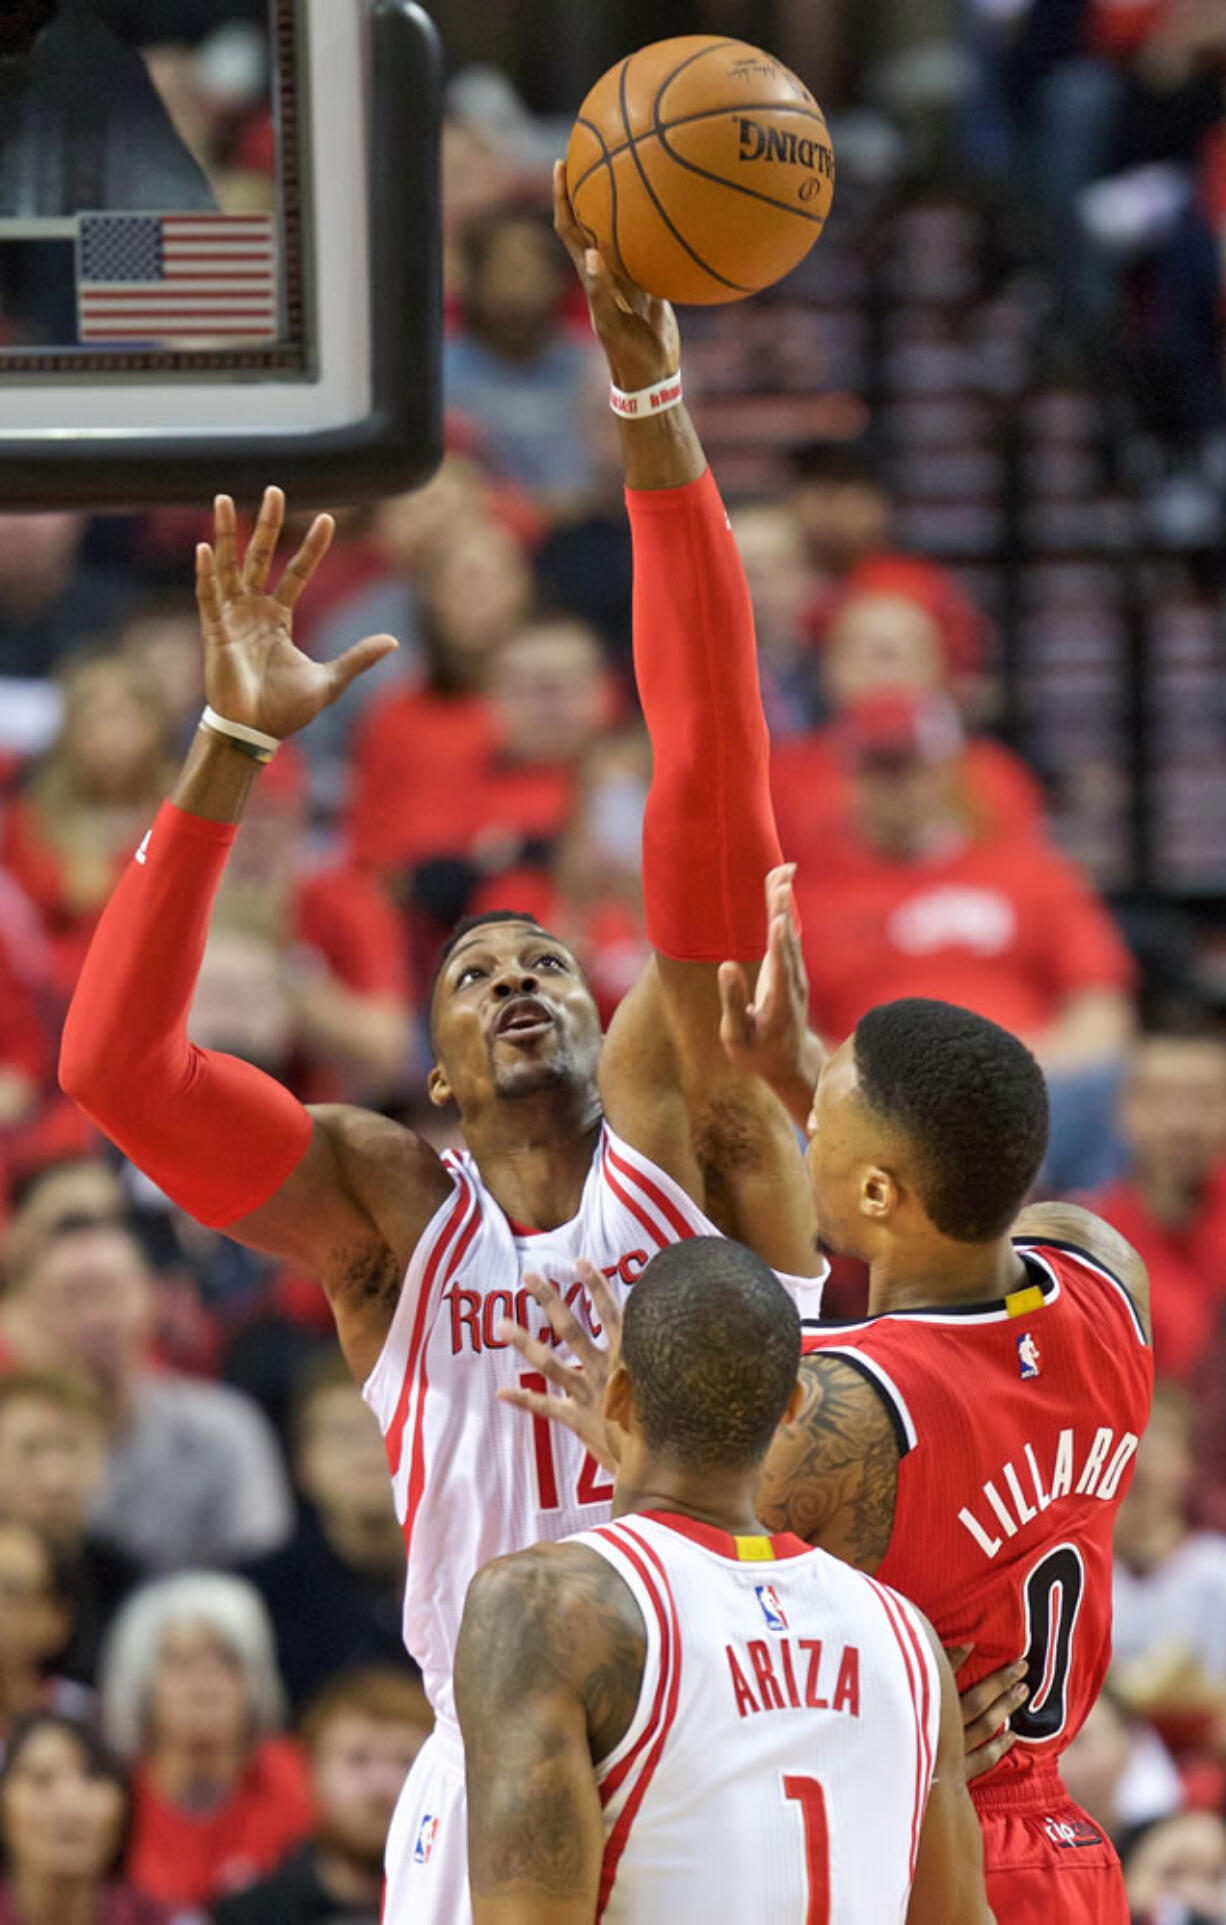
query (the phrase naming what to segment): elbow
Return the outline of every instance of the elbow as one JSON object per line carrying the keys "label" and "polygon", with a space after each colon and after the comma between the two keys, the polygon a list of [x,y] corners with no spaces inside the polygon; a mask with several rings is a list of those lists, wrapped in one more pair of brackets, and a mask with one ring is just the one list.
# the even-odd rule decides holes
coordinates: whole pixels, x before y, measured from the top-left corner
{"label": "elbow", "polygon": [[57,1071],[60,1089],[96,1120],[100,1121],[120,1065],[130,1072],[132,1051],[130,1045],[106,1026],[87,1019],[75,999],[64,1022]]}
{"label": "elbow", "polygon": [[60,1089],[82,1107],[87,1109],[98,1084],[101,1068],[98,1050],[87,1035],[82,1034],[82,1026],[75,1019],[71,1009],[62,1034],[57,1072]]}

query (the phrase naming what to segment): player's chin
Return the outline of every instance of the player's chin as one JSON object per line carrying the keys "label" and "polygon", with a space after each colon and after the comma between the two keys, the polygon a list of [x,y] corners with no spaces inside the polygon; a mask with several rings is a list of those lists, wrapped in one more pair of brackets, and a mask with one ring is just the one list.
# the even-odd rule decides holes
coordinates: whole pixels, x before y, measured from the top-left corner
{"label": "player's chin", "polygon": [[551,1047],[548,1051],[527,1053],[514,1059],[497,1061],[494,1066],[494,1085],[496,1093],[502,1099],[513,1100],[567,1086],[574,1080],[573,1067],[566,1052]]}

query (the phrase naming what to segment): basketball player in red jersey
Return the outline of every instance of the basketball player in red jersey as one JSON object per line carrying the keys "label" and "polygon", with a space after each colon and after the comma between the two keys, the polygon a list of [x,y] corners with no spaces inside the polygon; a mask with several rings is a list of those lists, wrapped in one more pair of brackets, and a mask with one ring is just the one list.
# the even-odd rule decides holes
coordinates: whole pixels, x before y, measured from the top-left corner
{"label": "basketball player in red jersey", "polygon": [[422,1667],[437,1717],[389,1841],[389,1925],[457,1924],[467,1910],[461,1749],[451,1705],[451,1659],[466,1585],[487,1558],[600,1520],[612,1494],[578,1452],[550,1462],[496,1395],[517,1381],[518,1359],[497,1334],[498,1317],[523,1301],[523,1269],[543,1265],[572,1290],[576,1258],[589,1255],[621,1296],[658,1246],[695,1234],[734,1233],[777,1270],[804,1281],[819,1271],[811,1201],[791,1122],[771,1091],[722,1052],[717,967],[723,955],[760,959],[766,942],[761,879],[778,859],[749,595],[723,507],[679,395],[679,338],[671,308],[615,281],[576,229],[560,174],[556,224],[582,279],[615,385],[635,554],[635,665],[655,761],[644,831],[644,892],[654,957],[602,1041],[596,1008],[572,953],[530,919],[509,912],[461,929],[446,948],[432,1000],[432,1101],[456,1107],[468,1149],[440,1156],[414,1131],[358,1108],[304,1106],[257,1068],[190,1045],[186,1023],[216,887],[260,764],[395,644],[371,636],[331,664],[310,661],[292,643],[293,609],[331,540],[331,518],[318,517],[275,588],[268,579],[285,511],[281,492],[269,489],[244,557],[238,551],[233,503],[217,499],[214,544],[197,550],[207,710],[173,795],[135,855],[100,923],[64,1029],[61,1082],[132,1161],[196,1218],[320,1278],[347,1358],[382,1426],[408,1550],[406,1640]]}
{"label": "basketball player in red jersey", "polygon": [[[976,1015],[936,1001],[900,1001],[872,1010],[829,1060],[806,1028],[807,994],[783,873],[772,878],[769,947],[756,1004],[735,965],[722,971],[725,1044],[741,1067],[756,1065],[809,1130],[807,1160],[825,1248],[861,1257],[870,1266],[869,1318],[853,1325],[808,1326],[801,1411],[776,1437],[757,1502],[763,1524],[829,1550],[911,1598],[929,1617],[947,1649],[960,1651],[966,1688],[1012,1664],[1009,1726],[978,1752],[972,1795],[982,1823],[989,1897],[999,1925],[1127,1925],[1128,1910],[1116,1855],[1105,1835],[1065,1795],[1057,1767],[1100,1690],[1110,1657],[1112,1526],[1149,1413],[1153,1376],[1146,1269],[1111,1226],[1070,1204],[1021,1205],[1042,1164],[1047,1132],[1047,1097],[1039,1067],[1018,1039]],[[599,1447],[596,1394],[602,1371],[558,1306],[550,1319],[588,1364],[574,1379],[555,1356],[543,1373],[573,1394],[550,1409]]]}

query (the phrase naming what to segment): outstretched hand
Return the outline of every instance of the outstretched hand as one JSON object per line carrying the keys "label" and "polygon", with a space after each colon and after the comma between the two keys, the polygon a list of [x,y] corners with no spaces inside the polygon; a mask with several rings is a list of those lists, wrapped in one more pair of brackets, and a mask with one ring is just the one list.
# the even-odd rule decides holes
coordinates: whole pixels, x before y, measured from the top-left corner
{"label": "outstretched hand", "polygon": [[585,1286],[601,1325],[607,1348],[597,1344],[568,1307],[557,1286],[537,1274],[526,1274],[523,1282],[544,1313],[557,1341],[568,1348],[575,1362],[565,1363],[556,1349],[533,1338],[525,1329],[507,1318],[500,1323],[497,1335],[515,1348],[531,1367],[563,1394],[557,1395],[510,1387],[498,1390],[498,1399],[533,1416],[546,1418],[572,1431],[600,1465],[610,1473],[616,1470],[618,1459],[617,1433],[606,1423],[603,1412],[604,1390],[620,1343],[621,1312],[602,1273],[584,1259],[576,1264],[576,1276]]}
{"label": "outstretched hand", "polygon": [[555,162],[553,181],[555,230],[565,246],[586,294],[593,328],[605,350],[615,385],[631,393],[653,385],[677,373],[680,363],[680,336],[671,304],[645,293],[612,267],[579,224],[570,200],[564,161]]}
{"label": "outstretched hand", "polygon": [[791,892],[796,865],[784,863],[769,872],[766,882],[768,929],[767,947],[752,997],[743,967],[738,962],[721,963],[718,974],[721,1008],[720,1036],[725,1053],[737,1067],[766,1081],[802,1120],[807,1113],[820,1064],[820,1047],[808,1028],[808,986]]}
{"label": "outstretched hand", "polygon": [[285,496],[278,487],[266,489],[257,522],[240,564],[234,503],[228,495],[218,495],[214,507],[214,544],[200,543],[196,553],[196,592],[204,640],[204,680],[207,703],[220,715],[278,738],[297,732],[340,696],[353,680],[397,647],[391,635],[374,635],[356,643],[333,662],[315,662],[295,646],[292,635],[293,609],[331,544],[336,524],[328,514],[317,516],[274,590],[268,588],[268,577],[285,518]]}

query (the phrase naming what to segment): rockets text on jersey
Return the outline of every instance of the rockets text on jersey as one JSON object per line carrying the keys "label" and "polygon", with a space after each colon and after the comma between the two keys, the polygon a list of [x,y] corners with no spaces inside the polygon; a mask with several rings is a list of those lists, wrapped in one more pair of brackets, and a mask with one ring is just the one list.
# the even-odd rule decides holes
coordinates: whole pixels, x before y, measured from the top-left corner
{"label": "rockets text on jersey", "polygon": [[709,1925],[740,1925],[749,1918],[840,1921],[840,1925],[877,1925],[904,1917],[936,1755],[941,1684],[931,1643],[913,1610],[884,1586],[793,1537],[736,1537],[676,1515],[637,1513],[583,1534],[578,1541],[605,1556],[634,1593],[648,1636],[638,1710],[625,1736],[598,1770],[605,1840],[598,1918],[608,1925],[674,1925],[678,1919],[701,1918]]}

